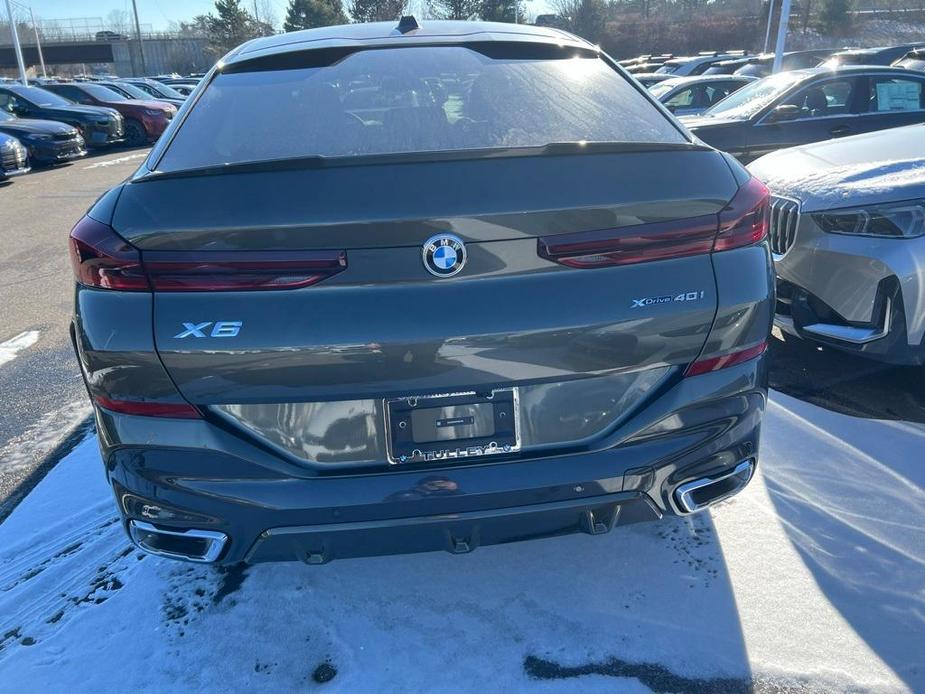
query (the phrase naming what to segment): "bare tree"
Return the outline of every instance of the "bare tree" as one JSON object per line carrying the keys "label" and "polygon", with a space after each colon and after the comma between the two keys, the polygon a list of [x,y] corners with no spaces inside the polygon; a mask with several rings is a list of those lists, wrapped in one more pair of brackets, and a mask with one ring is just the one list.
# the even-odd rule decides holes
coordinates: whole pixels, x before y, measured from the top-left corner
{"label": "bare tree", "polygon": [[279,26],[279,18],[276,13],[273,3],[269,0],[255,0],[254,3],[255,16],[259,22],[266,25],[276,31]]}
{"label": "bare tree", "polygon": [[557,14],[568,30],[594,43],[600,40],[605,30],[608,8],[603,0],[553,0],[551,4]]}
{"label": "bare tree", "polygon": [[129,34],[132,30],[132,22],[130,14],[127,11],[115,9],[107,13],[104,23],[105,28],[110,31],[121,34]]}

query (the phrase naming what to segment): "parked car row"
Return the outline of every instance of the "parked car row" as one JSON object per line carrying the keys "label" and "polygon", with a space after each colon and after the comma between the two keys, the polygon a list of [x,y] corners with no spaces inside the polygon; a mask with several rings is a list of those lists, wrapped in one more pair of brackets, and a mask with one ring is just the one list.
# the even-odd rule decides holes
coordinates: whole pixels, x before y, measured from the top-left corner
{"label": "parked car row", "polygon": [[120,114],[124,122],[124,139],[129,146],[142,146],[156,140],[165,129],[178,110],[175,105],[151,99],[127,98],[124,94],[98,83],[72,83],[70,84],[49,84],[43,88],[77,104],[112,108]]}
{"label": "parked car row", "polygon": [[773,54],[716,62],[700,75],[679,78],[661,74],[634,76],[701,141],[735,156],[770,188],[769,243],[774,262],[777,286],[774,324],[787,335],[892,364],[925,364],[925,274],[921,263],[925,244],[925,47],[896,46],[835,52],[803,51],[784,54],[784,72],[761,77],[773,64]]}
{"label": "parked car row", "polygon": [[[620,61],[621,65],[647,87],[673,76],[728,74],[755,77],[764,77],[772,74],[775,53],[763,53],[750,55],[743,51],[702,52],[695,56],[675,56],[668,54],[657,56],[646,55]],[[864,65],[892,66],[921,71],[925,69],[925,42],[920,43],[869,48],[816,49],[784,52],[780,69],[787,71],[821,66]]]}
{"label": "parked car row", "polygon": [[704,111],[698,116],[682,116],[682,121],[696,136],[714,147],[732,154],[745,163],[778,149],[839,137],[881,130],[925,121],[925,74],[892,67],[846,65],[784,72],[750,83]]}
{"label": "parked car row", "polygon": [[678,116],[700,114],[717,104],[729,95],[758,78],[739,75],[702,75],[687,77],[677,77],[663,80],[649,87],[649,91],[669,110]]}
{"label": "parked car row", "polygon": [[[64,163],[86,155],[89,148],[101,148],[115,145],[142,146],[156,141],[176,114],[178,109],[198,82],[198,78],[180,78],[176,76],[163,76],[159,78],[120,78],[108,76],[104,78],[63,80],[41,78],[28,86],[9,80],[0,82],[0,142],[0,181],[29,172],[33,166],[45,166]],[[185,94],[172,88],[167,82],[175,82],[186,90]]]}

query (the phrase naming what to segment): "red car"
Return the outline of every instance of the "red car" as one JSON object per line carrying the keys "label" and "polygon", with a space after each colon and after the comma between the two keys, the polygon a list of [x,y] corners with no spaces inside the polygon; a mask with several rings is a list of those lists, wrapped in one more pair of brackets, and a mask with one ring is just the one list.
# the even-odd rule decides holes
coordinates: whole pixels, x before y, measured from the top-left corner
{"label": "red car", "polygon": [[160,136],[176,113],[176,106],[155,100],[142,100],[130,99],[104,86],[92,83],[60,83],[42,85],[46,89],[72,101],[82,104],[114,108],[123,116],[126,142],[129,146],[142,146],[154,141]]}

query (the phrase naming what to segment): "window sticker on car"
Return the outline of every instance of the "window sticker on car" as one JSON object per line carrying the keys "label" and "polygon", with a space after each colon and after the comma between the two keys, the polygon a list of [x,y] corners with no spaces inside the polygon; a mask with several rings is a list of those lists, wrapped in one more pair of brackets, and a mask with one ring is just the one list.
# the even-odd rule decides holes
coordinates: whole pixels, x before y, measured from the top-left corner
{"label": "window sticker on car", "polygon": [[918,82],[903,80],[897,80],[886,82],[881,82],[876,85],[878,111],[904,111],[917,110],[921,108],[920,102],[921,86]]}

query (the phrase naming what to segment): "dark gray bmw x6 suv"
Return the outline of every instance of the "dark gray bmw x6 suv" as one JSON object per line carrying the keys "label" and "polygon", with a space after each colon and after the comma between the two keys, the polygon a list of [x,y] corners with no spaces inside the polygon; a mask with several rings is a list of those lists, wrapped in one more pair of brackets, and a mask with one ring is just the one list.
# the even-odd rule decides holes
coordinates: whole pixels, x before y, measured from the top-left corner
{"label": "dark gray bmw x6 suv", "polygon": [[458,553],[486,544],[578,531],[597,534],[626,523],[697,511],[742,489],[753,475],[766,393],[765,349],[773,314],[773,274],[766,240],[768,191],[732,159],[698,142],[597,47],[553,28],[455,22],[418,23],[407,17],[401,23],[332,27],[259,39],[230,52],[214,69],[133,176],[101,198],[71,232],[71,252],[77,278],[73,337],[96,414],[103,459],[127,532],[141,549],[177,558],[228,563],[299,559],[315,564],[342,557],[443,549]]}

